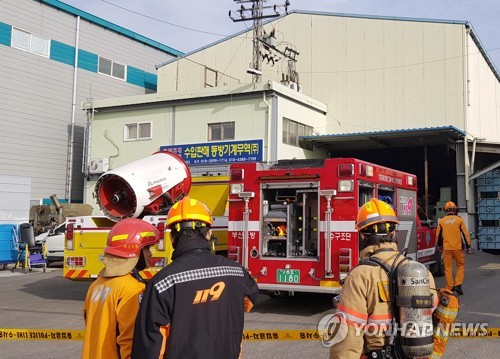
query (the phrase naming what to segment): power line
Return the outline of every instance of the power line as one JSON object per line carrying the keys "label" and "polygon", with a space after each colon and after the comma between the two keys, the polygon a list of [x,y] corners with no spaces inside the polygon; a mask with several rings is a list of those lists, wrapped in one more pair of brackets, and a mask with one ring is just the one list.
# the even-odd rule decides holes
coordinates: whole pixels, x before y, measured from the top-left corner
{"label": "power line", "polygon": [[176,24],[159,19],[130,9],[117,5],[109,1],[105,0],[101,0],[101,1],[110,5],[121,9],[128,12],[156,21],[172,26],[176,27],[195,32],[201,33],[218,36],[223,37],[227,37],[228,35],[210,32],[196,29]]}
{"label": "power line", "polygon": [[[262,58],[263,54],[262,49],[264,41],[263,36],[263,25],[262,20],[268,18],[275,18],[282,15],[281,10],[282,7],[287,14],[290,3],[286,0],[284,5],[280,6],[276,5],[265,6],[264,3],[267,0],[233,0],[241,6],[237,11],[229,11],[229,16],[233,22],[253,20],[253,57],[252,66],[247,72],[253,74],[253,82],[260,82],[262,73],[261,70]],[[246,4],[251,2],[251,6],[247,7],[242,4]],[[274,58],[270,58],[274,66]],[[271,45],[268,45],[266,48],[267,51]],[[275,40],[273,31],[273,39]]]}

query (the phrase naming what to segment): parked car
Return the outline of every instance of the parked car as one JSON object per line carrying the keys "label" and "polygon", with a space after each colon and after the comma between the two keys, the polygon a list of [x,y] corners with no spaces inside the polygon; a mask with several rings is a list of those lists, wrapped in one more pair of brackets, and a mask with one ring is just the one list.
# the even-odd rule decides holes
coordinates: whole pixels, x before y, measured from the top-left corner
{"label": "parked car", "polygon": [[47,266],[54,262],[64,260],[64,249],[65,227],[65,223],[58,225],[55,229],[51,229],[47,232],[40,234],[34,238],[37,245],[45,243],[46,249],[46,260]]}

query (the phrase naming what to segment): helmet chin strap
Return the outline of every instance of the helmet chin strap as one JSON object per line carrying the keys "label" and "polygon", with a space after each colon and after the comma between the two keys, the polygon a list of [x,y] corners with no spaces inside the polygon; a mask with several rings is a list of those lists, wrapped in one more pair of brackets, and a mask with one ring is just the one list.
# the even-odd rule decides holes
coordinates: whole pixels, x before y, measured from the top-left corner
{"label": "helmet chin strap", "polygon": [[378,234],[374,233],[368,233],[360,232],[362,238],[365,244],[365,246],[376,245],[377,245],[381,243],[393,243],[395,238],[395,231],[391,231],[393,232],[386,233],[382,233]]}

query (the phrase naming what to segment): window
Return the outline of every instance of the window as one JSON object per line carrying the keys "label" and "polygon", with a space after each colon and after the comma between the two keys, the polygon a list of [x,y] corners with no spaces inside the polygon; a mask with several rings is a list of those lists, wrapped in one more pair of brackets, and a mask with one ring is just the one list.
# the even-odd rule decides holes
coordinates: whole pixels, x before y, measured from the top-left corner
{"label": "window", "polygon": [[235,122],[226,122],[224,123],[220,123],[208,124],[208,140],[210,141],[227,140],[231,140],[235,139]]}
{"label": "window", "polygon": [[98,72],[112,77],[120,79],[125,80],[125,78],[126,70],[125,72],[126,67],[125,65],[118,63],[106,58],[102,57],[99,56],[99,65]]}
{"label": "window", "polygon": [[283,139],[283,143],[303,148],[309,150],[313,150],[313,146],[312,143],[306,142],[300,139],[300,136],[311,136],[314,129],[310,126],[299,123],[283,117],[283,129],[282,133]]}
{"label": "window", "polygon": [[125,125],[125,136],[124,134],[125,141],[139,140],[150,139],[152,138],[152,122],[146,122],[144,123],[131,123]]}
{"label": "window", "polygon": [[205,67],[205,87],[216,87],[217,85],[217,74],[218,74],[216,70],[211,69],[207,67]]}
{"label": "window", "polygon": [[46,38],[16,28],[12,28],[12,38],[11,43],[12,47],[16,48],[36,54],[45,57],[49,57],[50,51],[50,40]]}

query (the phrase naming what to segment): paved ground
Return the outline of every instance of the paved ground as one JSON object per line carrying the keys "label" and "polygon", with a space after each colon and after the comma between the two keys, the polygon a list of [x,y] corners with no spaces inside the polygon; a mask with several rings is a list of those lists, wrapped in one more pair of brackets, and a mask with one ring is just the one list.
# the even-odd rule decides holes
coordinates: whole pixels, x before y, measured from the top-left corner
{"label": "paved ground", "polygon": [[[84,328],[81,313],[84,298],[89,282],[72,282],[61,277],[62,268],[56,264],[45,273],[37,269],[25,274],[19,270],[13,273],[9,270],[0,270],[0,328],[30,328],[80,330]],[[489,322],[490,327],[500,327],[500,314],[498,300],[500,293],[500,257],[484,253],[477,253],[466,258],[466,281],[463,287],[465,294],[461,299],[462,306],[458,320],[462,322],[473,323]],[[275,300],[262,295],[252,312],[246,315],[245,329],[315,329],[318,322],[325,315],[333,312],[331,305],[331,297],[324,295],[302,295],[297,297]],[[65,359],[80,358],[81,341],[20,341],[0,340],[0,358],[5,359],[14,359],[33,357],[56,359]],[[277,342],[255,341],[245,341],[243,345],[243,358],[250,358],[314,358],[328,358],[328,349],[323,347],[319,341],[281,341]],[[500,351],[500,338],[495,339],[450,339],[445,358],[461,359],[480,358],[497,358]],[[437,278],[436,282],[439,287],[444,286],[444,278]]]}

